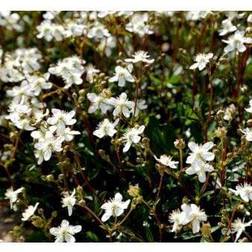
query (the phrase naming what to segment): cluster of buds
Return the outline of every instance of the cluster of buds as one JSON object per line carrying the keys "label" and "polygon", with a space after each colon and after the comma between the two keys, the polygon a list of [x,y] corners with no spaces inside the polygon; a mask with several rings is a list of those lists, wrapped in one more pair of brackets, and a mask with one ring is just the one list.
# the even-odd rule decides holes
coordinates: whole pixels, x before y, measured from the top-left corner
{"label": "cluster of buds", "polygon": [[140,189],[138,184],[134,185],[130,185],[128,190],[128,194],[133,198],[132,202],[131,207],[134,208],[139,204],[141,204],[143,200],[143,198],[141,194]]}

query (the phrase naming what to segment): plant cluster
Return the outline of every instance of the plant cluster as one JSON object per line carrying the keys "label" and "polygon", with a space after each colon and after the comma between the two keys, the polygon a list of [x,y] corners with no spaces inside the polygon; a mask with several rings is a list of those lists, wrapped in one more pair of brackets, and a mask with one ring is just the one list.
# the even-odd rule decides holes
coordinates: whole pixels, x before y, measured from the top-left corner
{"label": "plant cluster", "polygon": [[241,242],[252,241],[252,168],[252,59],[251,55],[252,35],[252,15],[248,12],[212,12],[208,11],[192,12],[70,12],[48,11],[44,12],[0,12],[0,200],[9,210],[9,215],[15,217],[15,225],[10,233],[14,241],[53,241],[57,242],[114,241],[148,241]]}

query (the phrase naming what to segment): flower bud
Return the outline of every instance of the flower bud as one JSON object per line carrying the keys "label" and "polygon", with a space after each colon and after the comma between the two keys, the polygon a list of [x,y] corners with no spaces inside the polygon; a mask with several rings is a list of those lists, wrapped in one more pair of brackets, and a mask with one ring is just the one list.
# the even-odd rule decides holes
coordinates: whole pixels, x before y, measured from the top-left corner
{"label": "flower bud", "polygon": [[132,186],[134,185],[130,185],[128,190],[128,194],[132,197],[135,198],[139,196],[140,196],[140,189],[137,183],[136,185]]}
{"label": "flower bud", "polygon": [[185,143],[183,139],[176,139],[174,142],[174,144],[175,148],[180,149],[184,149],[185,147]]}

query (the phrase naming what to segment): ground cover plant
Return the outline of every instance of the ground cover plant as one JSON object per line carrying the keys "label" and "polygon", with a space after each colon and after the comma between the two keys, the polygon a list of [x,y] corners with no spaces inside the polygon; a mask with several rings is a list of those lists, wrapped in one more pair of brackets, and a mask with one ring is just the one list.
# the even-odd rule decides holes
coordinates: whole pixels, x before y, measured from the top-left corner
{"label": "ground cover plant", "polygon": [[0,215],[0,227],[11,218],[14,224],[7,230],[12,241],[63,242],[135,241],[140,242],[251,242],[252,182],[252,59],[251,55],[252,35],[252,14],[247,12],[85,12],[0,12],[0,21],[0,213],[5,210],[5,217]]}

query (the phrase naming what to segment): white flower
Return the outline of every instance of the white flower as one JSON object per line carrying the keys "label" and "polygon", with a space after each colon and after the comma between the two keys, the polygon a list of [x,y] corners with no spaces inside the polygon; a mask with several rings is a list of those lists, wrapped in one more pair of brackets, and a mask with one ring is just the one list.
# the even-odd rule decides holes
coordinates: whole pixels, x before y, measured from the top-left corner
{"label": "white flower", "polygon": [[73,130],[72,130],[68,127],[59,135],[64,138],[64,140],[68,142],[73,140],[73,139],[75,135],[79,135],[80,133],[79,131]]}
{"label": "white flower", "polygon": [[64,140],[64,138],[62,137],[56,137],[51,131],[47,131],[44,138],[40,138],[38,142],[36,143],[35,143],[34,147],[39,151],[35,152],[36,157],[37,155],[38,160],[38,164],[40,164],[41,163],[41,159],[47,161],[50,159],[53,152],[60,152],[62,149],[62,143]]}
{"label": "white flower", "polygon": [[74,189],[71,195],[67,192],[66,191],[63,195],[65,196],[62,199],[62,206],[63,208],[67,207],[68,211],[68,215],[71,216],[73,211],[73,208],[76,203],[75,193],[75,189]]}
{"label": "white flower", "polygon": [[135,109],[135,104],[132,109],[132,113],[134,114],[134,109],[135,111],[135,116],[139,116],[138,115],[142,109],[143,110],[147,108],[147,106],[146,101],[143,99],[139,99],[138,101],[137,99],[137,104]]}
{"label": "white flower", "polygon": [[161,155],[160,158],[157,158],[155,155],[154,157],[158,162],[165,166],[167,166],[173,169],[176,169],[179,162],[177,161],[173,161],[171,156],[168,156],[164,154],[165,155]]}
{"label": "white flower", "polygon": [[101,208],[105,210],[105,212],[102,217],[101,220],[104,222],[106,222],[111,216],[116,217],[117,217],[123,214],[124,210],[127,209],[130,202],[130,200],[124,201],[122,201],[122,196],[120,193],[116,193],[114,199],[112,199],[102,205]]}
{"label": "white flower", "polygon": [[214,170],[213,166],[206,163],[200,160],[199,160],[195,162],[193,166],[192,164],[189,168],[186,169],[186,173],[189,175],[197,174],[200,182],[203,183],[206,181],[206,172],[210,172],[214,171]]}
{"label": "white flower", "polygon": [[12,187],[8,189],[7,190],[5,194],[5,198],[8,199],[9,199],[10,203],[10,208],[15,210],[15,205],[14,205],[17,200],[18,196],[18,194],[20,194],[24,189],[24,187],[22,187],[14,191]]}
{"label": "white flower", "polygon": [[251,226],[252,222],[252,220],[248,221],[250,222],[244,223],[244,219],[243,221],[239,218],[237,218],[231,225],[231,233],[236,233],[235,243],[236,241],[237,243],[237,241],[243,232],[245,231],[246,227],[247,227]]}
{"label": "white flower", "polygon": [[194,63],[194,64],[190,66],[190,69],[194,70],[194,69],[198,68],[200,72],[201,71],[202,71],[213,57],[213,53],[209,53],[205,54],[198,54],[195,58],[196,63]]}
{"label": "white flower", "polygon": [[58,62],[56,66],[51,66],[48,70],[50,74],[53,74],[60,77],[64,80],[66,85],[64,87],[66,90],[74,84],[79,85],[83,83],[82,76],[85,70],[83,66],[84,63],[85,65],[85,61],[76,56],[72,56],[67,58],[66,58]]}
{"label": "white flower", "polygon": [[103,24],[96,22],[93,27],[89,30],[87,34],[88,38],[92,38],[97,41],[98,41],[104,38],[109,37],[111,36],[109,32],[105,27]]}
{"label": "white flower", "polygon": [[233,25],[231,20],[230,19],[226,19],[222,21],[222,27],[219,31],[219,35],[222,36],[223,36],[229,33],[233,32],[237,30],[236,26]]}
{"label": "white flower", "polygon": [[207,220],[207,217],[204,211],[194,204],[189,204],[191,205],[186,204],[182,204],[181,208],[182,212],[178,209],[179,210],[175,210],[171,213],[169,218],[171,223],[173,223],[173,225],[172,232],[176,232],[180,230],[184,224],[185,225],[186,225],[190,223],[192,224],[192,229],[193,233],[198,233],[200,229],[200,223]]}
{"label": "white flower", "polygon": [[245,109],[247,112],[252,113],[252,100],[249,101],[249,105],[250,107],[249,108],[245,108]]}
{"label": "white flower", "polygon": [[96,110],[100,109],[102,113],[103,114],[104,114],[113,107],[109,104],[109,99],[102,95],[103,94],[97,95],[94,93],[88,93],[87,96],[88,100],[92,103],[91,104],[88,110],[88,113],[92,113],[96,112]]}
{"label": "white flower", "polygon": [[30,219],[34,214],[37,209],[37,208],[39,204],[38,202],[34,205],[36,206],[29,205],[26,210],[22,213],[22,219],[20,220],[25,221],[26,221]]}
{"label": "white flower", "polygon": [[247,18],[247,22],[250,23],[252,23],[252,14],[250,14]]}
{"label": "white flower", "polygon": [[97,136],[99,138],[103,138],[104,136],[108,136],[113,137],[113,135],[118,131],[115,128],[119,121],[118,119],[113,123],[111,123],[107,118],[100,122],[97,128],[93,133],[93,135]]}
{"label": "white flower", "polygon": [[109,104],[110,104],[115,107],[113,113],[114,117],[118,116],[122,114],[127,118],[129,117],[134,105],[134,102],[128,100],[127,98],[127,94],[122,92],[120,96],[116,98],[112,97],[109,100]]}
{"label": "white flower", "polygon": [[41,24],[36,27],[39,33],[37,34],[37,38],[42,39],[40,38],[45,38],[46,41],[50,41],[54,39],[57,41],[61,41],[65,38],[70,36],[71,34],[70,32],[65,29],[62,25],[53,23],[49,20],[44,20]]}
{"label": "white flower", "polygon": [[53,125],[55,125],[57,128],[57,133],[60,134],[65,131],[66,126],[70,126],[75,124],[77,120],[72,118],[75,116],[75,111],[73,110],[69,112],[67,112],[57,109],[53,108],[52,110],[53,116],[48,118],[47,120],[48,124]]}
{"label": "white flower", "polygon": [[246,140],[250,142],[252,141],[252,128],[244,128],[246,129],[240,131],[245,135]]}
{"label": "white flower", "polygon": [[194,21],[204,19],[210,14],[213,12],[210,11],[188,11],[187,13],[186,11],[186,16],[187,20],[192,20]]}
{"label": "white flower", "polygon": [[193,233],[198,233],[200,230],[200,223],[207,220],[207,216],[204,211],[200,210],[200,208],[194,204],[186,205],[188,204],[183,204],[181,207],[183,211],[185,214],[184,224],[192,223],[192,229]]}
{"label": "white flower", "polygon": [[125,142],[125,145],[123,149],[123,152],[127,152],[131,146],[133,144],[137,144],[141,139],[141,137],[139,135],[143,133],[145,128],[146,127],[142,125],[142,126],[131,128],[126,131],[122,138],[123,142]]}
{"label": "white flower", "polygon": [[185,215],[184,212],[182,212],[178,209],[174,210],[173,210],[171,214],[169,216],[169,221],[174,224],[173,225],[171,232],[176,232],[180,231],[184,222]]}
{"label": "white flower", "polygon": [[152,64],[154,61],[154,59],[149,59],[150,57],[147,52],[141,50],[134,53],[133,58],[129,58],[125,59],[125,62],[132,63],[136,63],[141,62],[149,64]]}
{"label": "white flower", "polygon": [[233,192],[234,193],[236,194],[234,195],[239,195],[242,199],[243,201],[248,202],[251,200],[252,202],[252,185],[248,184],[249,183],[245,183],[242,185],[238,185],[236,186],[236,190],[231,189],[229,190]]}
{"label": "white flower", "polygon": [[51,82],[47,81],[47,75],[43,76],[45,77],[35,76],[36,75],[27,77],[27,80],[29,84],[34,95],[37,96],[41,93],[42,89],[46,89],[46,90],[51,88],[53,84]]}
{"label": "white flower", "polygon": [[234,104],[229,105],[225,110],[225,113],[223,119],[227,121],[233,120],[232,119],[236,112],[236,108]]}
{"label": "white flower", "polygon": [[237,31],[226,40],[223,40],[224,43],[228,44],[224,49],[225,53],[228,53],[234,51],[243,52],[246,50],[246,46],[243,44],[251,44],[252,42],[252,38],[244,37],[245,32],[243,31]]}
{"label": "white flower", "polygon": [[130,21],[126,26],[126,30],[137,34],[141,37],[142,37],[146,34],[152,34],[153,32],[148,24],[148,13],[140,14],[141,13],[137,13],[132,16]]}
{"label": "white flower", "polygon": [[44,19],[53,20],[55,17],[56,16],[61,12],[57,11],[47,11],[47,12],[43,14],[43,17]]}
{"label": "white flower", "polygon": [[96,74],[100,72],[100,70],[96,69],[92,64],[88,64],[85,68],[86,75],[86,79],[89,83],[93,83],[94,79],[94,77]]}
{"label": "white flower", "polygon": [[206,172],[210,172],[214,170],[213,166],[212,166],[205,162],[209,161],[213,161],[215,156],[213,153],[209,152],[210,149],[213,148],[214,144],[212,142],[208,142],[203,145],[199,145],[193,142],[189,142],[188,146],[192,152],[190,153],[189,157],[187,157],[186,163],[191,165],[188,169],[187,167],[186,173],[189,175],[197,174],[198,178],[201,183],[204,183],[206,179]]}
{"label": "white flower", "polygon": [[73,236],[77,233],[81,232],[82,228],[80,225],[72,226],[74,225],[69,225],[69,222],[66,220],[62,220],[61,225],[58,227],[56,227],[50,228],[49,233],[56,237],[55,242],[75,242],[75,237]]}
{"label": "white flower", "polygon": [[130,82],[135,82],[134,78],[131,74],[132,70],[133,69],[129,67],[125,68],[120,66],[116,66],[115,70],[115,74],[111,79],[110,77],[109,82],[118,82],[118,86],[120,87],[124,87],[127,81]]}
{"label": "white flower", "polygon": [[199,145],[193,142],[189,142],[188,145],[189,149],[192,151],[186,161],[187,164],[192,164],[192,165],[199,160],[204,161],[213,161],[215,156],[214,153],[208,151],[213,148],[214,144],[213,142],[208,142],[202,145]]}

